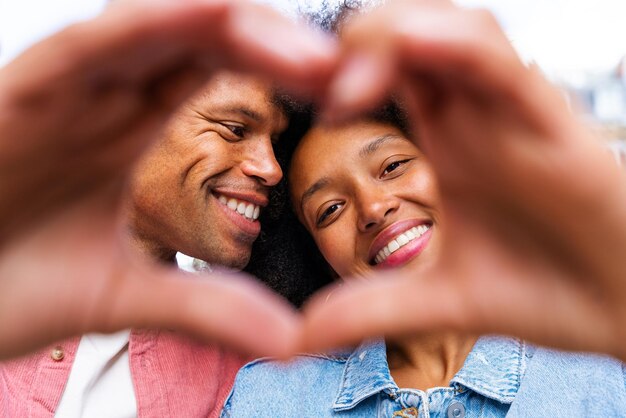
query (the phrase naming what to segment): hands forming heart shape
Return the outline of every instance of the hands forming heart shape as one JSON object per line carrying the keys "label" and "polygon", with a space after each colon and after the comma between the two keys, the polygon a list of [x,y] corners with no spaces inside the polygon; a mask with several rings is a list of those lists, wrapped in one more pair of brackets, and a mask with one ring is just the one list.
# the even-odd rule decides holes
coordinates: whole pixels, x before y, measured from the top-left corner
{"label": "hands forming heart shape", "polygon": [[[439,328],[512,334],[540,343],[570,349],[603,351],[626,360],[626,285],[623,256],[626,249],[626,178],[587,127],[569,111],[560,93],[536,71],[522,64],[492,16],[484,12],[460,9],[446,2],[414,1],[393,3],[350,22],[343,31],[340,45],[263,7],[243,2],[193,0],[182,2],[163,0],[115,4],[97,19],[71,27],[43,41],[0,70],[0,214],[5,221],[0,228],[0,359],[20,354],[65,337],[91,331],[107,332],[130,327],[166,327],[179,329],[259,355],[287,355],[355,342],[367,336],[428,332]],[[169,115],[220,67],[257,73],[279,81],[295,93],[315,98],[335,118],[349,118],[375,105],[389,90],[402,94],[419,129],[419,145],[432,162],[438,177],[447,224],[443,230],[444,256],[438,266],[419,279],[389,274],[315,296],[300,315],[275,295],[244,277],[222,276],[209,281],[190,280],[178,272],[140,262],[125,250],[119,224],[120,202],[132,165],[155,137]]]}

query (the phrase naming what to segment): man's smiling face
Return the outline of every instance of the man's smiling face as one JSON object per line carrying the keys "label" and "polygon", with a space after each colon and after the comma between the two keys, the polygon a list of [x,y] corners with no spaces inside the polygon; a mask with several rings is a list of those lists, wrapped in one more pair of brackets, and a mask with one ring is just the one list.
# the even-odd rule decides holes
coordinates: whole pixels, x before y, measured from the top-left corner
{"label": "man's smiling face", "polygon": [[252,244],[260,232],[259,213],[268,203],[269,188],[281,180],[282,172],[273,153],[272,143],[286,126],[286,117],[274,101],[272,87],[261,79],[228,73],[220,73],[211,80],[203,91],[185,104],[169,123],[161,138],[137,167],[132,185],[131,228],[134,242],[152,255],[164,259],[171,258],[176,251],[217,264],[236,269],[242,269],[249,260]]}

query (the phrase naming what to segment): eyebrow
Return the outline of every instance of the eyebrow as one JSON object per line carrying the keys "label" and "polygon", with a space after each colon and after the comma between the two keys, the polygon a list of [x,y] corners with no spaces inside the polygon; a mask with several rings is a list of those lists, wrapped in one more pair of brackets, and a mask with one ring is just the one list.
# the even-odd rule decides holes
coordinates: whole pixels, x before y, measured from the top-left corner
{"label": "eyebrow", "polygon": [[262,123],[265,119],[260,113],[253,110],[248,107],[244,106],[238,106],[234,107],[231,107],[224,109],[228,112],[233,113],[237,113],[250,119],[258,123]]}
{"label": "eyebrow", "polygon": [[375,139],[364,146],[359,152],[359,157],[363,158],[369,156],[375,152],[385,143],[392,140],[407,140],[404,137],[396,134],[386,134]]}
{"label": "eyebrow", "polygon": [[[238,114],[242,116],[251,120],[260,125],[270,122],[276,127],[276,119],[274,119],[273,114],[265,114],[252,109],[244,104],[237,104],[237,105],[221,108],[217,108],[221,111],[228,113],[234,114]],[[282,118],[283,122],[278,128],[278,132],[281,132],[285,130],[287,126],[287,117],[286,113],[277,107],[280,115],[279,118]]]}
{"label": "eyebrow", "polygon": [[260,124],[265,121],[265,117],[260,113],[249,108],[244,105],[240,106],[220,107],[215,107],[213,111],[207,111],[203,110],[193,109],[193,113],[194,112],[206,120],[213,121],[220,118],[213,113],[238,114],[242,116],[250,119]]}
{"label": "eyebrow", "polygon": [[329,177],[323,177],[317,181],[312,185],[308,188],[306,190],[303,194],[300,203],[300,208],[301,212],[304,212],[303,209],[306,202],[311,198],[313,194],[329,185],[331,181]]}

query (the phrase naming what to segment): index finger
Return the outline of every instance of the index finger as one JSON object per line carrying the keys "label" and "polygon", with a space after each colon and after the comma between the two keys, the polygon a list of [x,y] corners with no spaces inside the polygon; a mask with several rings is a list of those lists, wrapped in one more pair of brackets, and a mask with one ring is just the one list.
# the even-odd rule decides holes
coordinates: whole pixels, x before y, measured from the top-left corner
{"label": "index finger", "polygon": [[[183,1],[160,0],[151,1],[121,2],[113,5],[100,16],[90,21],[73,25],[45,40],[29,50],[7,66],[6,70],[24,75],[21,77],[3,77],[12,82],[5,87],[0,76],[0,86],[26,92],[33,83],[44,85],[59,79],[95,71],[93,78],[114,75],[130,82],[139,82],[155,79],[186,62],[201,63],[207,67],[207,72],[218,67],[255,72],[278,80],[292,89],[313,91],[329,72],[334,60],[335,46],[329,39],[304,27],[268,8],[245,1],[233,2],[226,0],[195,0]],[[47,61],[51,66],[45,71],[33,72],[31,65]]]}

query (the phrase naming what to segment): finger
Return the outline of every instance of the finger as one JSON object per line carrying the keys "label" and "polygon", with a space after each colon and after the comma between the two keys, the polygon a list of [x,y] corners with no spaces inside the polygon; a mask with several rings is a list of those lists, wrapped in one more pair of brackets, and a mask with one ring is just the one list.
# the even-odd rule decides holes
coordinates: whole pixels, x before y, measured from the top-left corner
{"label": "finger", "polygon": [[[302,344],[299,350],[316,352],[336,347],[356,344],[369,337],[401,337],[441,331],[453,331],[475,334],[497,333],[518,336],[539,344],[577,350],[594,350],[623,354],[615,344],[615,335],[621,335],[608,311],[590,297],[589,289],[578,289],[561,280],[556,281],[545,275],[509,278],[500,274],[495,281],[493,275],[485,274],[476,280],[467,281],[440,272],[426,277],[393,277],[389,275],[317,295],[305,309]],[[509,270],[515,274],[519,270]]]}
{"label": "finger", "polygon": [[[293,88],[307,82],[317,83],[321,74],[328,73],[334,58],[334,45],[327,38],[306,29],[264,7],[247,2],[193,0],[182,2],[163,0],[159,1],[121,2],[93,20],[72,26],[37,45],[10,64],[10,72],[26,73],[31,77],[14,78],[20,81],[10,86],[14,91],[28,91],[32,84],[46,85],[70,76],[80,76],[81,81],[91,77],[96,83],[111,77],[138,82],[155,79],[181,61],[194,58],[213,69],[224,66],[232,69],[251,70],[280,80]],[[47,71],[32,72],[32,65],[43,62],[53,63]]]}
{"label": "finger", "polygon": [[374,52],[364,51],[352,53],[344,59],[329,87],[328,96],[325,100],[323,107],[322,119],[331,123],[335,123],[350,119],[363,112],[368,110],[381,101],[391,87],[398,72],[395,57],[388,51],[380,51]]}
{"label": "finger", "polygon": [[433,0],[390,1],[387,6],[368,14],[358,15],[346,22],[341,31],[342,58],[335,71],[335,75],[329,87],[327,99],[325,105],[324,120],[337,121],[351,118],[372,107],[390,93],[390,89],[398,79],[401,68],[402,57],[400,56],[394,27],[397,23],[397,16],[403,15],[418,8],[421,9],[450,10],[455,8],[450,1]]}
{"label": "finger", "polygon": [[141,266],[135,266],[122,273],[123,278],[106,291],[110,298],[102,300],[103,305],[98,311],[104,314],[95,320],[107,331],[129,327],[164,327],[183,331],[207,341],[217,342],[255,356],[273,356],[284,357],[294,353],[299,324],[299,318],[291,306],[284,300],[259,284],[241,275],[216,273],[204,276]]}
{"label": "finger", "polygon": [[[329,102],[335,111],[352,114],[372,106],[393,89],[398,78],[388,76],[394,72],[385,67],[390,63],[395,70],[410,76],[421,74],[455,79],[457,88],[471,88],[521,106],[537,120],[544,121],[534,101],[538,89],[545,89],[545,80],[526,70],[492,15],[487,12],[478,10],[471,11],[448,7],[432,7],[417,3],[413,4],[401,3],[382,12],[358,20],[344,30],[342,62],[334,82],[331,86]],[[351,63],[356,57],[362,62],[374,63],[366,72],[378,74],[359,90],[352,88],[348,82],[359,73]],[[562,105],[562,98],[553,91],[546,100],[550,103],[539,107],[544,110],[557,103]]]}
{"label": "finger", "polygon": [[228,55],[236,67],[253,72],[261,72],[280,82],[284,86],[297,93],[312,95],[319,99],[324,93],[337,60],[338,49],[335,41],[325,34],[312,30],[305,24],[287,19],[276,11],[272,9],[255,5],[251,7],[242,7],[242,2],[236,12],[232,14]]}
{"label": "finger", "polygon": [[342,346],[356,344],[369,337],[392,336],[430,331],[436,329],[446,329],[457,328],[464,322],[462,313],[466,304],[460,302],[458,293],[443,286],[444,282],[432,283],[432,286],[417,286],[414,279],[394,277],[391,273],[366,282],[359,282],[332,288],[314,296],[304,309],[303,332],[301,351],[315,352]]}

